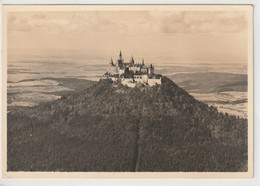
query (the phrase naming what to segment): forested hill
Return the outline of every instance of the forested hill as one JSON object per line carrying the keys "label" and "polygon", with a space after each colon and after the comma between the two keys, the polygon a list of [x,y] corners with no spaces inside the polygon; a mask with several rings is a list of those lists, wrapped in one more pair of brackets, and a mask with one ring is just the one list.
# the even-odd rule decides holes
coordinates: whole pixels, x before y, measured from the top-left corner
{"label": "forested hill", "polygon": [[114,86],[110,80],[103,80],[80,92],[76,92],[53,102],[43,104],[30,108],[19,109],[8,114],[8,171],[15,171],[232,171],[247,171],[247,119],[240,118],[226,114],[219,113],[216,108],[207,105],[195,99],[184,90],[167,78],[163,76],[161,85],[150,87],[138,86],[134,88],[128,88],[120,84]]}

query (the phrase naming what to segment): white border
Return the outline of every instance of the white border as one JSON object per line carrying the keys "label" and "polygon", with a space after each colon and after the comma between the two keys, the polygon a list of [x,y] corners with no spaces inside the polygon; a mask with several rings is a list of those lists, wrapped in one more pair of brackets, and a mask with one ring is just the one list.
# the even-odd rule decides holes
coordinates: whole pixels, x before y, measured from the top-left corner
{"label": "white border", "polygon": [[[257,63],[259,59],[259,35],[260,31],[259,27],[260,11],[260,3],[256,1],[250,0],[175,0],[160,0],[162,1],[154,0],[131,0],[133,1],[126,0],[122,3],[122,1],[116,0],[91,0],[87,1],[79,0],[64,0],[60,1],[56,0],[53,1],[49,0],[33,0],[25,0],[21,1],[17,0],[5,0],[1,3],[3,4],[253,4],[254,6],[254,62],[254,105],[255,110],[254,117],[254,139],[255,143],[254,148],[254,178],[241,180],[237,179],[224,179],[205,180],[191,179],[187,180],[183,179],[173,180],[142,180],[138,179],[134,180],[67,180],[42,180],[28,180],[10,179],[0,180],[0,184],[7,185],[35,185],[40,183],[40,185],[108,185],[153,185],[174,185],[172,184],[181,185],[232,185],[260,185],[259,168],[259,159],[260,155],[259,148],[259,133],[260,135],[259,126],[260,121],[259,100],[258,96],[260,90],[258,81],[259,77],[258,73],[260,69],[260,65]],[[2,12],[0,9],[0,20],[2,20]],[[2,59],[1,55],[0,59]]]}

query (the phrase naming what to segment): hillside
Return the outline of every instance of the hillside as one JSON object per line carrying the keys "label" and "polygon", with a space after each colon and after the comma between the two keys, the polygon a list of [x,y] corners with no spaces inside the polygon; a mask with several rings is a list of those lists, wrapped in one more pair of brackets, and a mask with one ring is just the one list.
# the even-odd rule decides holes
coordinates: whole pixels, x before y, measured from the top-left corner
{"label": "hillside", "polygon": [[139,86],[132,89],[121,85],[113,86],[109,80],[103,80],[84,90],[69,94],[58,100],[33,107],[21,108],[8,113],[8,171],[15,171],[232,171],[247,171],[247,119],[220,113],[213,107],[196,100],[185,91],[167,78],[163,77],[161,86],[147,87]]}

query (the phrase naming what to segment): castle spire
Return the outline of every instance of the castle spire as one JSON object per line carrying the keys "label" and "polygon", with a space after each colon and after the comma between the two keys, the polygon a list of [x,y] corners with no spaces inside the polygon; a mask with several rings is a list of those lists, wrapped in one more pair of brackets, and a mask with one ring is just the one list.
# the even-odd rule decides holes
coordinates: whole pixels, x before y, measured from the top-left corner
{"label": "castle spire", "polygon": [[144,59],[142,59],[142,65],[144,65]]}
{"label": "castle spire", "polygon": [[131,61],[134,65],[134,59],[132,55],[131,60]]}
{"label": "castle spire", "polygon": [[122,54],[120,49],[120,51],[119,58],[122,59]]}
{"label": "castle spire", "polygon": [[112,65],[114,65],[112,57],[111,58],[110,65],[114,66]]}

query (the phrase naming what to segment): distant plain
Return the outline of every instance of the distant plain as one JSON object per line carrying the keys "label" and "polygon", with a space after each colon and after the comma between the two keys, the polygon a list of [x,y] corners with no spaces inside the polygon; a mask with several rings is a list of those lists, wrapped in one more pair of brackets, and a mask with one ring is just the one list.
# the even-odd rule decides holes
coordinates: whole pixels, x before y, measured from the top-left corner
{"label": "distant plain", "polygon": [[[101,76],[105,73],[108,66],[109,59],[82,59],[74,58],[66,59],[54,57],[45,58],[40,56],[35,57],[31,56],[30,58],[15,56],[10,56],[8,60],[7,93],[8,91],[8,110],[12,109],[18,106],[33,106],[42,102],[46,102],[58,99],[62,96],[76,90],[82,90],[86,87],[90,86],[94,81],[98,81]],[[170,62],[164,63],[154,62],[155,72],[166,76],[183,88],[197,99],[206,103],[217,107],[219,111],[242,117],[247,118],[247,66],[242,62],[211,63],[201,62],[195,63]],[[144,63],[150,64],[148,60]]]}

